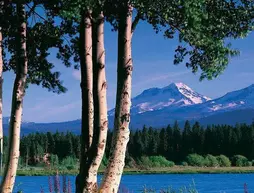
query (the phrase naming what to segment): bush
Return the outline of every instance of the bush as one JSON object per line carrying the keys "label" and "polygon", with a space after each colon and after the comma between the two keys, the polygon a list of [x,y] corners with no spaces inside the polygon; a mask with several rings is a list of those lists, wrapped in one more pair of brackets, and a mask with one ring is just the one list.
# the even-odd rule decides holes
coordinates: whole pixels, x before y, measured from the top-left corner
{"label": "bush", "polygon": [[147,156],[142,156],[137,162],[139,163],[137,164],[145,167],[152,167],[151,164],[151,163],[148,157]]}
{"label": "bush", "polygon": [[139,167],[136,162],[132,157],[128,156],[126,159],[125,163],[126,163],[125,167],[128,168],[138,168]]}
{"label": "bush", "polygon": [[193,166],[198,166],[200,167],[205,166],[205,160],[203,156],[196,154],[189,154],[186,159],[188,164],[188,165]]}
{"label": "bush", "polygon": [[36,167],[43,167],[41,168],[48,166],[43,162],[38,162],[36,165]]}
{"label": "bush", "polygon": [[138,164],[141,165],[145,166],[146,167],[172,167],[176,164],[174,162],[170,161],[169,161],[165,158],[161,156],[153,156],[149,157],[143,156],[138,160]]}
{"label": "bush", "polygon": [[182,162],[181,165],[184,166],[188,166],[188,163],[186,162]]}
{"label": "bush", "polygon": [[221,167],[230,167],[231,166],[231,162],[230,162],[229,158],[224,155],[221,155],[216,157],[219,165]]}
{"label": "bush", "polygon": [[152,156],[148,158],[151,160],[152,164],[153,163],[159,167],[172,167],[176,164],[174,162],[170,161],[168,161],[165,157],[161,156]]}
{"label": "bush", "polygon": [[52,154],[51,156],[50,154],[50,165],[54,167],[58,167],[59,163],[59,160],[57,155]]}
{"label": "bush", "polygon": [[248,167],[252,166],[252,162],[250,161],[248,161],[248,166],[247,164]]}
{"label": "bush", "polygon": [[219,166],[218,160],[217,160],[215,156],[208,154],[205,158],[205,166],[210,167],[215,167]]}
{"label": "bush", "polygon": [[66,169],[71,170],[75,169],[77,164],[77,160],[74,158],[69,156],[65,158],[64,158],[61,163],[61,166],[65,167]]}
{"label": "bush", "polygon": [[232,161],[232,165],[235,166],[240,167],[249,166],[249,162],[247,158],[241,155],[235,155],[234,157],[233,155]]}
{"label": "bush", "polygon": [[24,159],[21,157],[19,157],[18,163],[18,167],[21,168],[23,168],[25,165]]}

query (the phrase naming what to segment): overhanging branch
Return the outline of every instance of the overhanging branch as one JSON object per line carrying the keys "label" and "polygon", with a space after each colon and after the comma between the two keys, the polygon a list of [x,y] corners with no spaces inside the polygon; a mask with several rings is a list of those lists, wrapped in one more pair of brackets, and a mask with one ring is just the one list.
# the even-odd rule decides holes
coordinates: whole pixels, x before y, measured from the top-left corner
{"label": "overhanging branch", "polygon": [[[26,4],[26,5],[30,10],[29,13],[31,14],[31,13],[33,13],[41,19],[43,20],[46,21],[47,20],[35,11],[35,7],[38,5],[34,4],[32,8],[29,4]],[[32,12],[30,13],[30,12]]]}
{"label": "overhanging branch", "polygon": [[27,12],[28,17],[34,12],[37,5],[34,3],[32,7],[29,7],[29,5],[27,5],[29,8],[30,9],[28,13]]}
{"label": "overhanging branch", "polygon": [[132,27],[131,28],[132,34],[133,34],[138,24],[140,19],[141,19],[141,15],[140,12],[138,12],[133,22],[132,23]]}

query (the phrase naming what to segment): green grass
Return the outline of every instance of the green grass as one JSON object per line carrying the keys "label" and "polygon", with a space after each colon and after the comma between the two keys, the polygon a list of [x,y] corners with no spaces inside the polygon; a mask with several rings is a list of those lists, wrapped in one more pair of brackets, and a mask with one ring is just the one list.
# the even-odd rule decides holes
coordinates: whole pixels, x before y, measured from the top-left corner
{"label": "green grass", "polygon": [[127,169],[125,170],[125,174],[217,174],[236,173],[254,173],[254,167],[220,167],[216,168],[212,167],[200,167],[182,166],[174,166],[176,167],[164,168],[152,168],[147,170]]}
{"label": "green grass", "polygon": [[[32,168],[28,169],[21,169],[17,170],[17,175],[20,176],[47,176],[54,175],[56,174],[56,170],[54,169],[50,170],[50,169]],[[79,170],[58,170],[60,175],[64,174],[67,175],[77,175],[78,171]]]}
{"label": "green grass", "polygon": [[[127,168],[124,170],[124,174],[129,174],[127,175],[136,174],[216,174],[237,173],[254,173],[254,167],[217,167],[219,168],[211,167],[202,167],[182,166],[176,166],[172,167],[162,167],[146,169]],[[55,175],[57,170],[53,169],[51,170],[49,169],[34,167],[30,167],[32,168],[24,169],[20,169],[17,171],[17,175],[20,176],[40,176]],[[59,174],[73,175],[77,175],[78,174],[78,170],[71,170],[59,169]],[[100,170],[99,173],[103,175],[103,170]]]}

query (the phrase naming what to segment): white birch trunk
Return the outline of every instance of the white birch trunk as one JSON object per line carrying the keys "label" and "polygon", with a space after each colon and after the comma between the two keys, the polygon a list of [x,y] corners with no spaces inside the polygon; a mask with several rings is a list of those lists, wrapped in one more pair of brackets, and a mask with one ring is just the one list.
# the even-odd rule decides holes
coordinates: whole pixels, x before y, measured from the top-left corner
{"label": "white birch trunk", "polygon": [[126,11],[121,13],[120,17],[118,33],[118,61],[117,84],[117,91],[115,113],[114,129],[114,133],[112,142],[111,153],[108,165],[106,169],[105,173],[100,190],[101,193],[117,193],[121,179],[122,174],[125,163],[125,156],[127,144],[129,140],[129,128],[130,118],[131,96],[132,68],[133,70],[132,61],[131,50],[132,28],[131,30],[132,22],[132,7],[128,7]]}
{"label": "white birch trunk", "polygon": [[2,181],[1,186],[1,193],[12,193],[15,181],[18,164],[19,156],[20,136],[21,120],[22,118],[23,100],[25,93],[25,89],[27,72],[27,68],[28,60],[27,62],[26,43],[26,24],[25,5],[18,3],[17,6],[17,11],[19,19],[20,26],[18,30],[17,39],[18,39],[17,44],[19,45],[17,51],[16,75],[13,89],[11,114],[9,128],[9,145],[7,157],[7,161]]}
{"label": "white birch trunk", "polygon": [[87,11],[83,13],[82,12],[82,16],[80,28],[80,51],[81,81],[82,103],[82,113],[81,148],[80,169],[79,174],[76,179],[76,193],[85,193],[85,185],[87,180],[93,179],[93,176],[89,175],[87,166],[88,158],[88,154],[90,150],[92,144],[93,136],[93,118],[94,114],[93,101],[93,73],[92,50],[92,31],[91,12]]}
{"label": "white birch trunk", "polygon": [[107,87],[106,83],[105,60],[104,35],[104,17],[102,13],[95,15],[93,26],[93,76],[94,83],[93,87],[94,103],[94,130],[93,141],[91,150],[89,154],[88,169],[88,177],[86,182],[86,186],[85,190],[90,193],[91,192],[98,192],[97,179],[97,173],[103,157],[105,150],[107,134],[108,127],[107,108],[106,91]]}

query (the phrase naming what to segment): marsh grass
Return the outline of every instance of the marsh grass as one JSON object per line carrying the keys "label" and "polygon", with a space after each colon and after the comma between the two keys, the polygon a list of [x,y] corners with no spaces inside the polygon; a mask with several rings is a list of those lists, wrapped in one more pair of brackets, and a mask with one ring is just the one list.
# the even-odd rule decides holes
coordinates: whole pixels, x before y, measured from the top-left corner
{"label": "marsh grass", "polygon": [[151,188],[147,188],[145,185],[142,191],[142,193],[198,193],[197,189],[196,189],[194,180],[193,179],[192,184],[191,183],[188,187],[186,186],[180,187],[179,189],[175,189],[172,187],[165,188],[158,190],[153,189]]}

